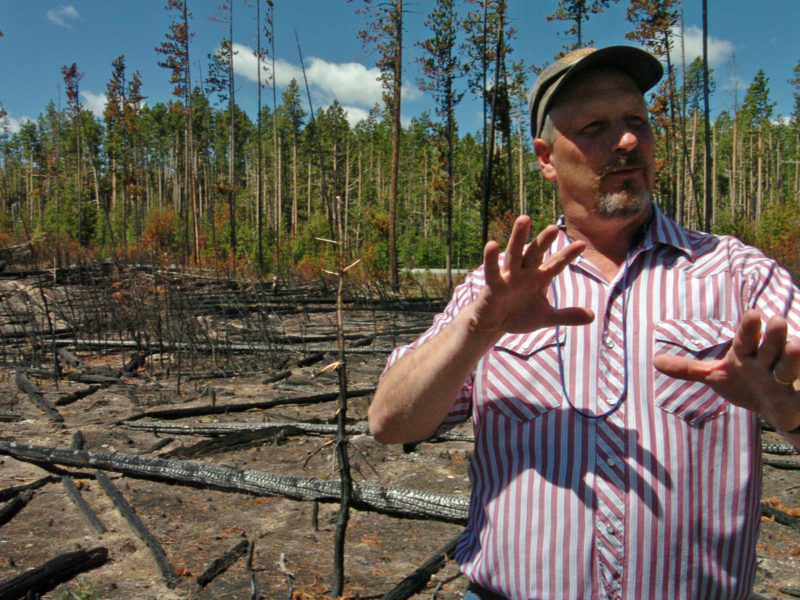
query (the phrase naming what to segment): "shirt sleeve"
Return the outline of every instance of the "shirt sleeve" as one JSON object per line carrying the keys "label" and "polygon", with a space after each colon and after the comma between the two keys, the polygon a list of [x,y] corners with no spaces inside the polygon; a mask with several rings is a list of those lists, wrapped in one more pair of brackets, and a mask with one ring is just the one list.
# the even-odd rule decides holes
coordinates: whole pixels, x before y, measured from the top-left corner
{"label": "shirt sleeve", "polygon": [[[462,309],[474,301],[484,283],[482,267],[468,274],[463,282],[455,288],[452,298],[442,312],[436,315],[430,328],[410,344],[398,347],[391,353],[381,375],[381,379],[392,365],[405,355],[409,354],[442,331],[448,324],[452,322]],[[472,371],[465,381],[456,397],[449,413],[440,426],[438,432],[443,432],[468,419],[471,414],[471,407],[474,375]]]}
{"label": "shirt sleeve", "polygon": [[765,256],[760,250],[751,247],[743,246],[734,255],[734,264],[740,264],[744,275],[744,289],[745,309],[754,308],[760,311],[764,323],[774,316],[783,316],[788,322],[789,336],[800,337],[800,290],[794,282],[792,275],[788,270],[780,266],[778,262]]}

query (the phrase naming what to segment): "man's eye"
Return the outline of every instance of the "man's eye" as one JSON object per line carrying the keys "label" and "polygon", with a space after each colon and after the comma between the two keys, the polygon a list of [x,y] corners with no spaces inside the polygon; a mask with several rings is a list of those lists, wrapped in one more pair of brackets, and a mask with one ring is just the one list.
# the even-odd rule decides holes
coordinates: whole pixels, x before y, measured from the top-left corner
{"label": "man's eye", "polygon": [[602,130],[605,125],[605,121],[593,121],[583,127],[582,132],[587,134],[596,133]]}

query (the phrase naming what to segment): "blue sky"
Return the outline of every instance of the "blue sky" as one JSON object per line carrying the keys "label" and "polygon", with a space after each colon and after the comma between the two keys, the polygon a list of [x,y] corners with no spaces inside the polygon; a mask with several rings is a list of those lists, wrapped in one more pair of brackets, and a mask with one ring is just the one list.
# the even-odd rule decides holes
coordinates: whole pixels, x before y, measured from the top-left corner
{"label": "blue sky", "polygon": [[[64,105],[61,66],[76,63],[84,76],[80,85],[82,105],[100,115],[113,59],[125,54],[128,74],[139,70],[148,104],[172,99],[168,72],[158,66],[154,49],[163,39],[173,15],[164,9],[165,0],[0,0],[0,104],[8,113],[10,128],[15,131],[23,120],[37,117],[50,101]],[[363,117],[381,96],[374,56],[363,49],[356,33],[365,23],[354,11],[360,0],[275,0],[276,78],[279,89],[295,76],[303,87],[295,31],[302,50],[315,109],[328,105],[335,96],[348,111],[351,122]],[[759,68],[767,74],[776,114],[788,115],[793,108],[792,88],[787,82],[800,55],[797,31],[800,0],[764,0],[757,5],[747,0],[708,0],[710,41],[709,52],[717,88],[711,99],[713,113],[732,109],[737,86],[739,103]],[[512,43],[516,56],[539,66],[548,63],[566,40],[559,34],[567,25],[545,19],[554,10],[557,0],[508,0],[510,16],[518,32]],[[236,102],[253,115],[256,104],[255,61],[249,51],[255,47],[255,9],[241,0],[234,0],[234,41],[239,51],[236,62]],[[432,107],[430,99],[416,88],[415,40],[427,35],[422,25],[433,0],[406,0],[404,121]],[[189,0],[194,36],[191,43],[194,82],[207,70],[207,57],[227,34],[226,26],[209,18],[218,13],[219,0]],[[585,24],[584,35],[599,45],[626,43],[625,0]],[[685,0],[684,20],[686,63],[700,53],[701,0]],[[457,113],[462,133],[479,129],[479,106],[468,94]],[[271,90],[264,90],[263,103],[271,103]]]}

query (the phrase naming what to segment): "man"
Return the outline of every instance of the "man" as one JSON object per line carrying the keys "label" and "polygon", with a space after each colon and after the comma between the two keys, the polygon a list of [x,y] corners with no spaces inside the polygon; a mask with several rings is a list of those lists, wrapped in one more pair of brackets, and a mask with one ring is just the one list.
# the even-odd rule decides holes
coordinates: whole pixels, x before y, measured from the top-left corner
{"label": "man", "polygon": [[683,230],[652,203],[654,142],[643,94],[662,77],[661,64],[647,52],[629,47],[578,50],[545,69],[532,90],[530,108],[534,147],[544,176],[558,187],[564,213],[557,226],[548,226],[526,247],[531,220],[524,216],[516,220],[504,256],[494,241],[485,246],[483,267],[470,274],[428,332],[391,355],[369,411],[370,429],[384,443],[418,441],[472,414],[475,431],[474,455],[470,468],[472,491],[468,523],[455,557],[471,583],[465,598],[648,598],[747,598],[753,581],[760,494],[759,416],[800,448],[800,396],[791,385],[800,373],[800,341],[788,335],[800,332],[800,306],[789,274],[759,252],[734,239]]}

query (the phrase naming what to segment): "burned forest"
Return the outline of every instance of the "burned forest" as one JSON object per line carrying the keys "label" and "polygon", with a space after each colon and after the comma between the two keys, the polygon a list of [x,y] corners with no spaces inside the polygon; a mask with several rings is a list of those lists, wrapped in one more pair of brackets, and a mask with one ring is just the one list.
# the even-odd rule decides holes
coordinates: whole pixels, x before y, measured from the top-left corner
{"label": "burned forest", "polygon": [[[330,598],[339,579],[339,598],[460,598],[466,585],[451,557],[465,519],[469,495],[468,467],[472,436],[470,424],[420,444],[394,447],[380,445],[368,435],[365,416],[372,392],[389,351],[423,332],[443,301],[420,284],[404,296],[354,279],[341,289],[335,276],[314,281],[287,281],[221,277],[205,271],[104,262],[41,270],[10,257],[0,280],[3,394],[0,398],[2,488],[0,492],[0,598],[14,598],[297,598]],[[756,598],[791,598],[800,594],[796,565],[800,551],[800,461],[775,432],[764,431],[764,498]],[[343,477],[348,479],[345,518],[343,514]],[[343,449],[345,470],[336,454]]]}

